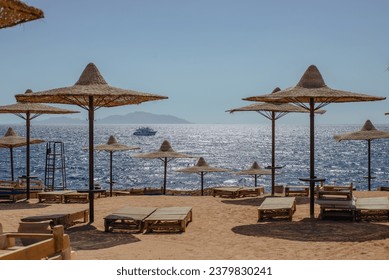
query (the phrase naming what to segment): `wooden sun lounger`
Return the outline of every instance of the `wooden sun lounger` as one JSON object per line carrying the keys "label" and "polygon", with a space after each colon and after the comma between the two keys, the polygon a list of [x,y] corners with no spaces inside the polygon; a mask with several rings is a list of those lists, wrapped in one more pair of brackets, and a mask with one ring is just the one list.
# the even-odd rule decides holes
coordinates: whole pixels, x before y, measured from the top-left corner
{"label": "wooden sun lounger", "polygon": [[27,198],[26,197],[26,192],[24,189],[20,188],[19,182],[17,181],[4,180],[0,180],[0,200],[3,202],[15,202],[19,200]]}
{"label": "wooden sun lounger", "polygon": [[89,201],[89,195],[90,194],[86,193],[70,192],[72,193],[67,193],[63,195],[63,202],[66,203],[71,203],[75,202],[82,203],[88,203]]}
{"label": "wooden sun lounger", "polygon": [[[4,201],[5,202],[15,202],[19,200],[26,199],[27,195],[27,191],[26,186],[23,182],[16,181],[0,180],[0,200]],[[40,180],[31,180],[30,193],[30,198],[37,198],[37,194],[43,191],[44,187],[44,185],[42,185]]]}
{"label": "wooden sun lounger", "polygon": [[251,196],[259,196],[264,193],[264,187],[218,187],[213,189],[213,194],[214,198],[216,196],[232,198],[242,197]]}
{"label": "wooden sun lounger", "polygon": [[214,198],[216,196],[224,197],[235,198],[239,196],[239,190],[242,188],[240,187],[218,187],[213,189],[213,194]]}
{"label": "wooden sun lounger", "polygon": [[64,201],[64,195],[67,194],[76,192],[71,190],[67,190],[65,191],[56,191],[42,192],[37,194],[38,199],[40,203],[42,202],[46,202],[63,203]]}
{"label": "wooden sun lounger", "polygon": [[79,222],[83,222],[84,223],[88,222],[89,218],[89,210],[86,209],[78,211],[70,212],[63,211],[61,212],[55,212],[45,215],[41,215],[25,217],[20,220],[23,222],[38,222],[42,221],[49,220],[52,222],[50,224],[52,228],[53,227],[57,225],[63,225],[65,229],[66,228],[70,227],[75,224]]}
{"label": "wooden sun lounger", "polygon": [[317,196],[317,199],[322,199],[343,200],[351,200],[353,197],[353,186],[352,184],[349,186],[330,186],[325,185],[318,188],[317,188],[316,192]]}
{"label": "wooden sun lounger", "polygon": [[[41,180],[37,179],[30,179],[30,198],[38,198],[38,193],[40,193],[44,191],[45,187]],[[23,187],[26,193],[27,191],[27,184],[26,179],[22,177],[20,180],[20,186],[22,189]]]}
{"label": "wooden sun lounger", "polygon": [[185,232],[188,223],[192,221],[192,207],[167,207],[163,208],[159,208],[149,216],[145,220],[145,224],[146,234],[155,230],[160,231],[174,232],[178,231]]}
{"label": "wooden sun lounger", "polygon": [[[53,232],[49,234],[37,233],[0,233],[0,260],[39,260],[43,259],[52,260],[65,260],[74,259],[75,254],[71,251],[69,235],[65,234],[62,226],[57,226],[53,228]],[[37,240],[36,242],[27,246],[16,246],[16,239],[25,239],[25,238]]]}
{"label": "wooden sun lounger", "polygon": [[148,207],[126,207],[121,209],[120,209],[109,215],[104,218],[105,233],[111,231],[114,229],[118,229],[135,230],[139,232],[143,232],[144,226],[144,220],[158,208]]}
{"label": "wooden sun lounger", "polygon": [[329,217],[335,218],[340,217],[352,218],[354,222],[355,218],[355,199],[353,195],[353,186],[351,183],[350,186],[339,186],[325,185],[321,186],[316,189],[316,197],[315,203],[320,204],[320,213],[319,217],[322,219]]}
{"label": "wooden sun lounger", "polygon": [[285,196],[296,195],[309,196],[309,186],[285,186]]}
{"label": "wooden sun lounger", "polygon": [[104,189],[96,189],[92,190],[86,189],[79,189],[78,188],[77,193],[82,194],[87,194],[89,197],[89,193],[92,192],[94,194],[94,198],[98,198],[107,197],[107,191]]}
{"label": "wooden sun lounger", "polygon": [[243,187],[238,190],[238,197],[255,196],[261,196],[259,195],[264,194],[264,187]]}
{"label": "wooden sun lounger", "polygon": [[7,187],[1,187],[0,185],[0,200],[4,202],[16,202],[19,200],[26,199],[27,195],[26,194],[26,189]]}
{"label": "wooden sun lounger", "polygon": [[389,201],[387,197],[376,197],[372,198],[358,198],[356,201],[356,220],[359,221],[363,219],[368,219],[379,220],[384,219],[389,220]]}
{"label": "wooden sun lounger", "polygon": [[258,222],[266,218],[287,218],[292,221],[292,216],[296,209],[296,201],[295,197],[267,197],[262,203],[258,209]]}
{"label": "wooden sun lounger", "polygon": [[342,217],[351,218],[355,221],[355,200],[354,198],[346,200],[342,198],[343,199],[335,199],[328,198],[322,199],[324,198],[320,199],[315,199],[315,203],[320,205],[320,213],[319,218],[323,219],[327,217],[333,217],[331,218]]}

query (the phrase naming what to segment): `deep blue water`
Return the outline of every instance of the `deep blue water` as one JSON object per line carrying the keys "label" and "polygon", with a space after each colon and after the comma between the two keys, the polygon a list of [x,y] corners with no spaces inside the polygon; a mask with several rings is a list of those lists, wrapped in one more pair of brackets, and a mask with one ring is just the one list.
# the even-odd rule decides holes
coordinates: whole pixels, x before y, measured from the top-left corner
{"label": "deep blue water", "polygon": [[[105,143],[110,135],[114,135],[120,143],[135,146],[140,146],[141,150],[121,152],[115,152],[113,159],[115,187],[124,189],[162,186],[163,170],[162,161],[155,159],[141,159],[131,157],[132,155],[157,150],[165,138],[169,140],[174,150],[197,156],[203,156],[209,165],[238,171],[249,168],[255,160],[263,167],[271,164],[271,131],[269,125],[149,125],[159,132],[154,136],[145,137],[131,135],[139,125],[95,126],[95,145]],[[352,181],[358,190],[367,190],[367,181],[363,177],[367,175],[367,141],[345,141],[337,143],[332,135],[359,130],[361,126],[349,126],[343,125],[333,126],[317,125],[316,130],[315,152],[316,176],[326,178],[327,183],[348,184]],[[82,188],[88,184],[88,151],[83,149],[88,146],[88,126],[45,126],[32,124],[31,137],[44,139],[48,141],[64,141],[65,147],[67,182],[68,188]],[[277,184],[300,185],[299,177],[309,177],[309,126],[299,126],[276,124],[276,164],[284,166],[276,178]],[[373,189],[380,185],[388,185],[389,175],[389,140],[372,140],[372,175],[377,177],[372,182]],[[195,164],[197,159],[175,159],[168,163],[168,188],[183,189],[198,189],[200,185],[200,175],[177,172],[175,170]],[[207,173],[205,177],[205,187],[225,185],[253,185],[253,178],[249,176],[236,175],[232,173]],[[109,171],[109,152],[95,152],[95,182],[108,189]],[[46,144],[31,145],[31,174],[44,179]],[[15,176],[22,176],[25,172],[25,147],[14,148]],[[10,179],[9,149],[0,149],[0,179]],[[271,176],[261,176],[258,182],[269,190]],[[14,130],[20,135],[25,135],[25,127],[14,125]],[[0,135],[4,135],[8,126],[1,125]],[[378,129],[389,130],[389,126],[377,126]]]}

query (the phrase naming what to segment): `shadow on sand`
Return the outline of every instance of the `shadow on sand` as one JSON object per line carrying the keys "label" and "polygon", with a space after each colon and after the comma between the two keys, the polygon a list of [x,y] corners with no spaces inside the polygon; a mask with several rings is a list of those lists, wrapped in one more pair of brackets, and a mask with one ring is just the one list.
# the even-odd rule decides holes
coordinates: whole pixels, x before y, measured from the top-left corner
{"label": "shadow on sand", "polygon": [[19,201],[15,203],[9,202],[0,203],[0,210],[13,210],[32,209],[36,209],[45,208],[49,206],[50,205],[38,203],[31,203],[28,201]]}
{"label": "shadow on sand", "polygon": [[82,226],[70,228],[65,232],[70,235],[71,245],[73,249],[80,250],[95,250],[113,247],[119,245],[132,243],[140,241],[137,237],[127,232],[110,232],[108,233],[103,231],[97,230],[93,225],[88,224]]}
{"label": "shadow on sand", "polygon": [[313,219],[304,219],[298,222],[282,221],[278,221],[238,226],[231,229],[235,233],[249,236],[268,237],[297,241],[318,242],[361,242],[373,240],[380,240],[389,238],[389,226],[380,224],[363,222],[335,221],[329,221]]}
{"label": "shadow on sand", "polygon": [[[227,204],[235,205],[252,206],[257,206],[259,207],[265,199],[267,197],[271,197],[269,196],[265,196],[263,197],[254,197],[239,199],[229,199],[223,200],[220,202]],[[310,198],[306,197],[299,196],[294,198],[296,198],[296,204],[299,205],[305,204],[309,204],[309,199]]]}

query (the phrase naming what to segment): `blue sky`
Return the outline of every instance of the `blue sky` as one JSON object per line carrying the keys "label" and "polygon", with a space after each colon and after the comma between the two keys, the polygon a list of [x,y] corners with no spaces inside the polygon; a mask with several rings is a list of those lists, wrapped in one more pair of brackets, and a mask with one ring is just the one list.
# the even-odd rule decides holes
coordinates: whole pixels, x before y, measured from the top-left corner
{"label": "blue sky", "polygon": [[[78,1],[40,0],[28,0],[27,3],[43,10],[46,18],[10,28],[0,29],[0,105],[15,103],[14,94],[22,93],[28,88],[37,91],[73,85],[88,62],[94,62],[108,83],[113,86],[169,96],[168,100],[144,103],[140,105],[101,109],[96,112],[96,119],[109,115],[140,111],[174,115],[196,123],[268,123],[266,119],[254,112],[227,114],[225,110],[251,104],[241,98],[270,92],[276,87],[285,88],[296,85],[307,66],[315,63],[329,87],[380,96],[389,97],[389,35],[389,1],[367,1],[351,0],[339,1],[235,0],[199,0],[195,1],[175,0],[119,0],[111,1],[89,0]],[[388,100],[376,102],[341,104],[331,104],[326,107],[327,113],[317,118],[318,124],[363,124],[366,119],[370,119],[376,124],[389,124],[389,116],[383,116],[389,109]],[[308,124],[308,115],[291,114],[279,121],[286,123]],[[0,118],[0,123],[19,122],[18,117],[2,114]]]}

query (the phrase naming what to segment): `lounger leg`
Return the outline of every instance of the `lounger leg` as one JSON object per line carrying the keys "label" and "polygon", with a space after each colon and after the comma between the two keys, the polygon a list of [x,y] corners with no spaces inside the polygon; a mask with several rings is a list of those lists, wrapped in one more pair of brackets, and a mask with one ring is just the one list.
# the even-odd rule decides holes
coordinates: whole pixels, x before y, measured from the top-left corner
{"label": "lounger leg", "polygon": [[89,213],[88,210],[84,210],[84,211],[83,215],[84,213],[83,221],[84,223],[88,222]]}
{"label": "lounger leg", "polygon": [[181,221],[181,231],[184,232],[186,231],[186,219],[185,219]]}
{"label": "lounger leg", "polygon": [[145,233],[150,233],[151,231],[150,225],[149,222],[146,221],[144,225],[145,231],[146,229]]}
{"label": "lounger leg", "polygon": [[324,212],[325,212],[324,208],[321,207],[320,210],[319,218],[322,219],[324,219]]}
{"label": "lounger leg", "polygon": [[144,230],[145,226],[145,222],[143,221],[139,221],[139,231],[141,234]]}
{"label": "lounger leg", "polygon": [[136,224],[140,234],[141,233],[143,232],[143,226],[144,228],[143,221],[135,221]]}
{"label": "lounger leg", "polygon": [[109,222],[106,220],[104,220],[104,222],[105,232],[109,232]]}

